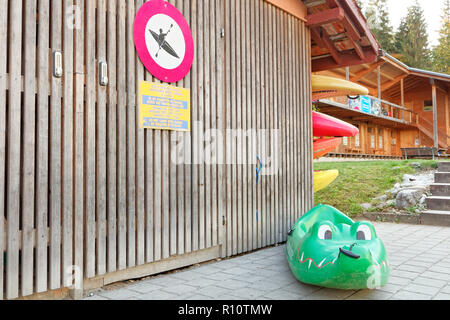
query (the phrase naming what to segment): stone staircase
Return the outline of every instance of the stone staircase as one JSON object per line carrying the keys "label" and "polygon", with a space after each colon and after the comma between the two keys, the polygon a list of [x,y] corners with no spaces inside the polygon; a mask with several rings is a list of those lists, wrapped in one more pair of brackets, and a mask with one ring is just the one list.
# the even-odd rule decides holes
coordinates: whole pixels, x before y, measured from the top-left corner
{"label": "stone staircase", "polygon": [[450,162],[438,162],[438,170],[435,174],[435,183],[430,186],[432,196],[428,197],[426,200],[428,210],[422,213],[421,218],[423,224],[442,225],[450,226]]}

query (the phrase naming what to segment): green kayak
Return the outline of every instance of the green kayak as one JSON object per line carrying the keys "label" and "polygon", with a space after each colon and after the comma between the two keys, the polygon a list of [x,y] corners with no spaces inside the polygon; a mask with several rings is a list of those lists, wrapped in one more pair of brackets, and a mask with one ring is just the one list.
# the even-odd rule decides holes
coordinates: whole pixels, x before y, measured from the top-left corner
{"label": "green kayak", "polygon": [[383,242],[378,238],[374,226],[368,222],[355,222],[337,209],[326,205],[319,205],[301,217],[290,231],[286,247],[287,259],[291,270],[296,278],[304,283],[325,287],[341,289],[375,289],[383,286],[387,283],[389,275],[389,267],[385,248]]}

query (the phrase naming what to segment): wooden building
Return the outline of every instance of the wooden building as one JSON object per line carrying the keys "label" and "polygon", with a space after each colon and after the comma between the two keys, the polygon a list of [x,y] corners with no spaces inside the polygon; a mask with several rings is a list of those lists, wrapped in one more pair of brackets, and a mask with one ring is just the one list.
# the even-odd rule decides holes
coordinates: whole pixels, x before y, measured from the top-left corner
{"label": "wooden building", "polygon": [[340,97],[333,99],[321,100],[317,103],[320,111],[347,121],[359,127],[360,135],[354,138],[345,139],[343,144],[335,152],[342,154],[354,153],[359,154],[397,156],[408,156],[412,151],[414,155],[427,154],[425,149],[434,148],[442,154],[450,153],[450,116],[449,97],[450,75],[410,68],[384,51],[374,63],[333,69],[320,73],[349,80],[367,87],[370,92],[370,96],[353,100],[347,97]]}
{"label": "wooden building", "polygon": [[[64,297],[70,293],[77,297],[87,290],[123,280],[142,277],[222,257],[229,257],[285,241],[290,226],[313,206],[313,189],[311,72],[315,70],[373,62],[379,47],[354,1],[242,0],[170,0],[188,21],[194,38],[195,54],[194,63],[188,76],[174,85],[191,89],[191,121],[200,125],[200,130],[185,132],[140,129],[138,123],[139,81],[158,82],[144,67],[137,55],[133,40],[133,22],[144,0],[0,0],[0,162],[0,281],[0,299],[43,296]],[[262,138],[234,142],[233,136],[224,135],[208,140],[202,134],[209,129],[268,131]],[[222,148],[230,162],[213,164],[195,159],[205,154],[206,146]],[[270,175],[256,175],[257,170],[274,164],[256,160],[264,152],[278,161]],[[99,76],[99,65],[108,67],[108,85]],[[182,149],[178,141],[186,141],[193,147]],[[182,157],[181,163],[172,160]]]}

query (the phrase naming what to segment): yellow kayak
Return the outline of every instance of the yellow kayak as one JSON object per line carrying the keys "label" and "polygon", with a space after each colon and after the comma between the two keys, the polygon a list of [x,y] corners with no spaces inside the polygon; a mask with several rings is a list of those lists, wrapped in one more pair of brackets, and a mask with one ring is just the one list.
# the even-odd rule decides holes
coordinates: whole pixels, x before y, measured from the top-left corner
{"label": "yellow kayak", "polygon": [[324,189],[330,185],[331,183],[335,181],[339,174],[339,170],[328,170],[326,171],[315,171],[314,174],[314,192],[317,192]]}
{"label": "yellow kayak", "polygon": [[369,91],[367,88],[352,82],[337,78],[325,76],[317,75],[312,75],[312,82],[313,100],[315,100],[333,97],[340,96],[347,96],[368,95]]}

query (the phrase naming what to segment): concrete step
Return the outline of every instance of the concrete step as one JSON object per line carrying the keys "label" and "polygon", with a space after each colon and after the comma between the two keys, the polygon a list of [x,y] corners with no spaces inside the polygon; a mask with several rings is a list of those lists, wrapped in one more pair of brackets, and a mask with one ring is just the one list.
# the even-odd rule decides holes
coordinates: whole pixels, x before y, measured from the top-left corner
{"label": "concrete step", "polygon": [[420,215],[421,224],[427,225],[446,226],[450,226],[450,211],[429,210],[424,212]]}
{"label": "concrete step", "polygon": [[430,210],[446,211],[450,211],[450,196],[444,197],[446,196],[431,196],[426,199],[427,207]]}
{"label": "concrete step", "polygon": [[448,162],[439,162],[438,165],[438,171],[441,172],[450,172],[450,161],[446,161]]}
{"label": "concrete step", "polygon": [[435,175],[435,183],[450,183],[450,172],[436,172]]}
{"label": "concrete step", "polygon": [[437,183],[430,185],[430,190],[432,195],[435,196],[444,196],[450,197],[450,183]]}

